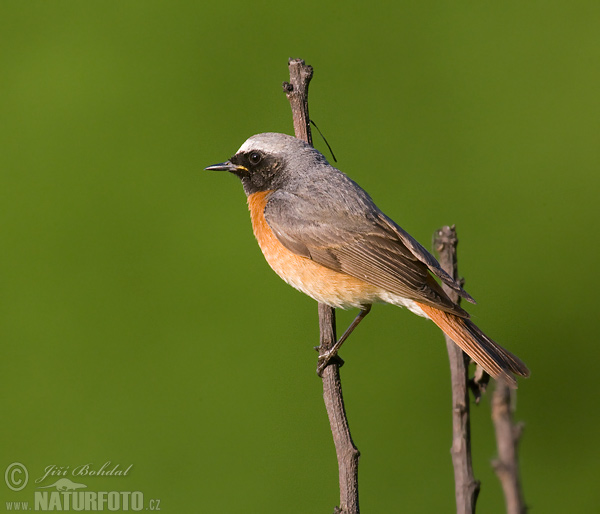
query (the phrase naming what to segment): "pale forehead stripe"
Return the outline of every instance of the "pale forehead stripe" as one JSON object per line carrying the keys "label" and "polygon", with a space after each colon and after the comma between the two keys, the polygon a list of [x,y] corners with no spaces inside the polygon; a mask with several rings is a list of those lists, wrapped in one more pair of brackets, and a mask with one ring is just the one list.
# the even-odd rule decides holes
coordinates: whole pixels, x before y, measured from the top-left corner
{"label": "pale forehead stripe", "polygon": [[[284,151],[291,146],[289,144],[295,140],[290,136],[285,137],[285,136],[278,134],[270,134],[268,133],[263,135],[253,136],[244,142],[243,144],[239,149],[237,153],[243,153],[251,151],[258,151],[269,152]],[[281,136],[279,137],[273,137],[275,136]]]}
{"label": "pale forehead stripe", "polygon": [[253,150],[258,150],[261,148],[257,148],[256,142],[251,140],[252,139],[247,139],[239,149],[236,153],[244,153]]}

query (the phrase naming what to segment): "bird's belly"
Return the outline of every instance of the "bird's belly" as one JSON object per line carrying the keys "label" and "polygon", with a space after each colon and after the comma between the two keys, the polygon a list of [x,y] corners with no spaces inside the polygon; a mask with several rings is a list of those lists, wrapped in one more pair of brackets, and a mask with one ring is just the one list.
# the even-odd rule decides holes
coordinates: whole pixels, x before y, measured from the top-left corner
{"label": "bird's belly", "polygon": [[414,301],[388,292],[378,287],[346,274],[329,269],[308,258],[297,255],[283,246],[273,233],[264,217],[264,210],[269,192],[261,192],[249,196],[248,201],[254,234],[269,265],[288,284],[318,301],[337,308],[358,308],[375,303],[391,303],[395,305],[406,307],[417,314],[424,316],[423,312]]}
{"label": "bird's belly", "polygon": [[318,301],[336,308],[359,308],[376,303],[388,303],[398,306],[407,308],[414,313],[424,317],[428,317],[415,301],[383,290],[349,275],[331,270],[307,258],[296,256],[277,241],[276,244],[261,244],[261,248],[268,263],[275,272],[288,284]]}
{"label": "bird's belly", "polygon": [[363,307],[380,301],[379,289],[353,277],[328,269],[307,258],[297,256],[282,246],[272,245],[266,248],[262,246],[264,256],[271,267],[285,282],[316,300],[337,308]]}

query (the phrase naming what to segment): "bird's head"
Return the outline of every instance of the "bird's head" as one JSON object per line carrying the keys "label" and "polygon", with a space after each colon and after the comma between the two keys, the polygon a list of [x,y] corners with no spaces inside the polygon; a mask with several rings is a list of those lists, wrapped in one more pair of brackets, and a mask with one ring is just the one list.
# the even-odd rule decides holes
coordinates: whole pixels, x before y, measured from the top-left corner
{"label": "bird's head", "polygon": [[320,168],[319,164],[328,164],[324,156],[315,149],[303,141],[288,135],[277,133],[264,133],[253,136],[246,140],[234,156],[225,162],[209,166],[205,170],[216,170],[229,171],[241,179],[246,195],[264,191],[276,190],[287,184],[300,180],[305,181],[310,180],[311,173]]}

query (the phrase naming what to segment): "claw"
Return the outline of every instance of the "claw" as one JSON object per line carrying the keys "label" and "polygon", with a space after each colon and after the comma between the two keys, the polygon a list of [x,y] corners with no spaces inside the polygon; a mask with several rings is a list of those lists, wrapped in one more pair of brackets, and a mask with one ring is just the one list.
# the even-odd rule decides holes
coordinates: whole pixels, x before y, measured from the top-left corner
{"label": "claw", "polygon": [[329,351],[322,355],[319,355],[317,369],[316,371],[318,376],[322,378],[325,368],[331,364],[335,364],[339,367],[343,366],[344,362],[342,358],[336,353]]}

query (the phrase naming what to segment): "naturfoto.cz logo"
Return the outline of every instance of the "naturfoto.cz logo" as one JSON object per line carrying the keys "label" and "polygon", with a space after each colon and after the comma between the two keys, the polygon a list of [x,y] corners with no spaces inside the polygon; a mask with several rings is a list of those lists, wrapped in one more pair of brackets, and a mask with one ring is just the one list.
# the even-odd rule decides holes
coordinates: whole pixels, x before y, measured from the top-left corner
{"label": "naturfoto.cz logo", "polygon": [[[133,466],[123,467],[118,464],[114,465],[109,461],[98,468],[89,463],[73,467],[52,465],[45,467],[42,475],[33,481],[34,484],[39,484],[34,492],[33,508],[29,502],[19,501],[6,501],[6,510],[75,511],[138,511],[143,510],[160,511],[160,499],[151,499],[146,504],[142,491],[89,491],[86,484],[80,482],[81,477],[116,477],[127,476]],[[5,473],[5,482],[8,488],[16,492],[23,490],[29,482],[29,472],[22,463],[14,462],[7,467]],[[72,480],[66,476],[78,477],[77,481]]]}

